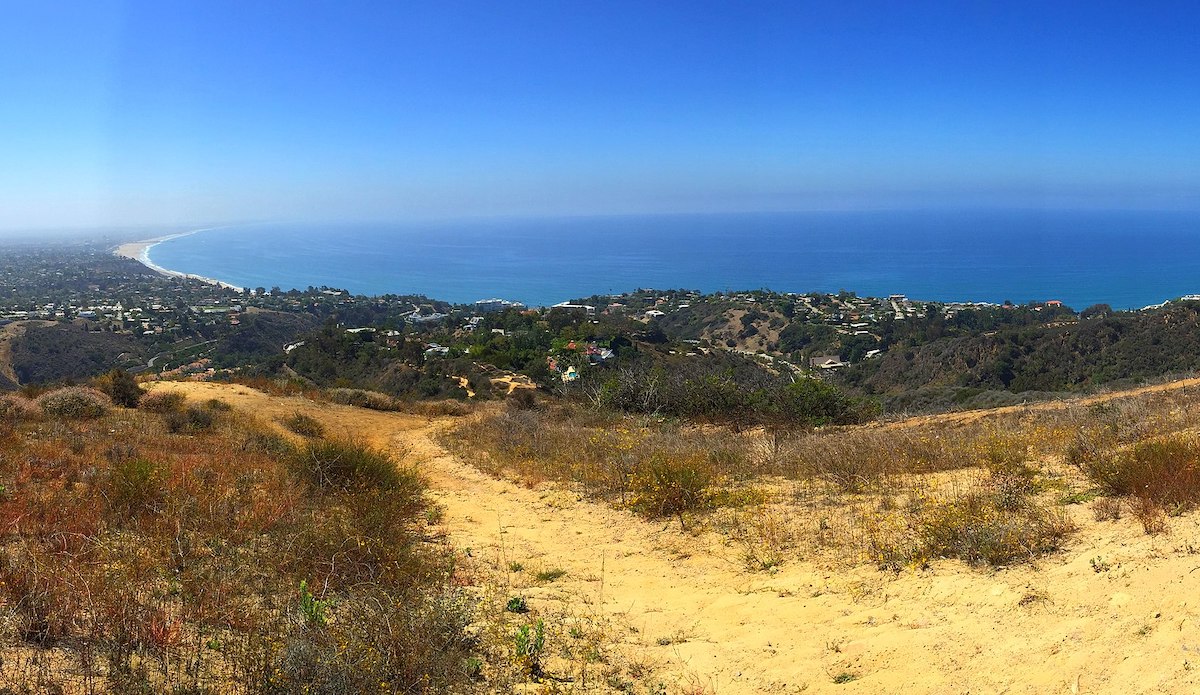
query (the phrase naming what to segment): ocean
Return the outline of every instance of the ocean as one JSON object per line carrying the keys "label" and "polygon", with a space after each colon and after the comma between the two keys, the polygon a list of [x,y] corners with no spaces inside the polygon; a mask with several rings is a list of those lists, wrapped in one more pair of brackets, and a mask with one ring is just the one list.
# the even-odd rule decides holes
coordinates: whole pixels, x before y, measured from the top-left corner
{"label": "ocean", "polygon": [[607,295],[642,288],[688,288],[707,292],[756,289],[797,292],[849,290],[865,296],[904,294],[913,299],[943,301],[1025,302],[1058,299],[1078,310],[1100,302],[1119,308],[1137,308],[1200,291],[1200,212],[1024,211],[970,210],[608,216],[557,218],[499,218],[392,224],[265,224],[216,228],[163,241],[150,249],[149,258],[158,266],[252,288],[328,286],[363,294],[420,294],[461,304],[495,296],[537,307],[596,294]]}

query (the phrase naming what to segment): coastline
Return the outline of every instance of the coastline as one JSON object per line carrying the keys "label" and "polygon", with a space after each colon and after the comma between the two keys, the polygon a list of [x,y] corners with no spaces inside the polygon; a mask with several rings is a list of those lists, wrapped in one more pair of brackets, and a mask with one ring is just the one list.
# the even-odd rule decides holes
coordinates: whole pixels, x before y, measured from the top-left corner
{"label": "coastline", "polygon": [[121,244],[112,251],[115,255],[137,261],[151,270],[165,276],[186,279],[196,280],[245,293],[245,288],[210,277],[185,273],[165,268],[154,263],[149,257],[149,250],[158,244],[173,239],[197,233],[205,229],[199,229],[186,232],[161,236],[150,239]]}

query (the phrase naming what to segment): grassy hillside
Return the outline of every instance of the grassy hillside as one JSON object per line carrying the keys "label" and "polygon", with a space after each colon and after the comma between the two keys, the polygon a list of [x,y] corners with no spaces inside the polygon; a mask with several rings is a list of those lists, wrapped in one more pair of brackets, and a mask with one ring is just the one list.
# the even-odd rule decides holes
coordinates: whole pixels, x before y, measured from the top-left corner
{"label": "grassy hillside", "polygon": [[35,403],[10,395],[0,399],[0,645],[5,658],[0,683],[5,692],[103,692],[274,693],[449,692],[469,684],[469,602],[453,583],[454,557],[446,545],[429,541],[427,528],[437,511],[425,496],[425,481],[406,463],[349,440],[290,440],[218,402],[189,403],[157,393],[144,397],[140,410],[112,408],[94,391],[70,389],[43,395]]}

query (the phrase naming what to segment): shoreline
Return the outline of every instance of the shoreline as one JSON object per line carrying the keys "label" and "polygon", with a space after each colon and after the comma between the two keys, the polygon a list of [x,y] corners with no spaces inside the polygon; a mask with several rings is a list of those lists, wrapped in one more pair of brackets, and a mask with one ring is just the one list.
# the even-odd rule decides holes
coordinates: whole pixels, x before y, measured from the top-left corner
{"label": "shoreline", "polygon": [[186,236],[213,228],[207,228],[157,237],[150,239],[125,243],[120,245],[113,250],[113,254],[122,257],[137,261],[151,270],[165,276],[183,279],[198,280],[206,283],[241,292],[246,292],[245,288],[210,277],[180,272],[157,265],[149,257],[150,249],[162,242]]}

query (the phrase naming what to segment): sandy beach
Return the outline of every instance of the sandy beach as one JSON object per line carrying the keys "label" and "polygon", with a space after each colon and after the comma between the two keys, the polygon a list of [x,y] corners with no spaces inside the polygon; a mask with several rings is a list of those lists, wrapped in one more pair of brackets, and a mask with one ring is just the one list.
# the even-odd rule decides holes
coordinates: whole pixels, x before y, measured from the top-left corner
{"label": "sandy beach", "polygon": [[159,243],[204,230],[195,230],[191,232],[167,235],[146,240],[125,243],[117,247],[114,251],[115,255],[135,260],[154,271],[167,276],[196,280],[244,292],[244,288],[212,278],[171,270],[160,266],[152,262],[149,257],[149,250]]}

